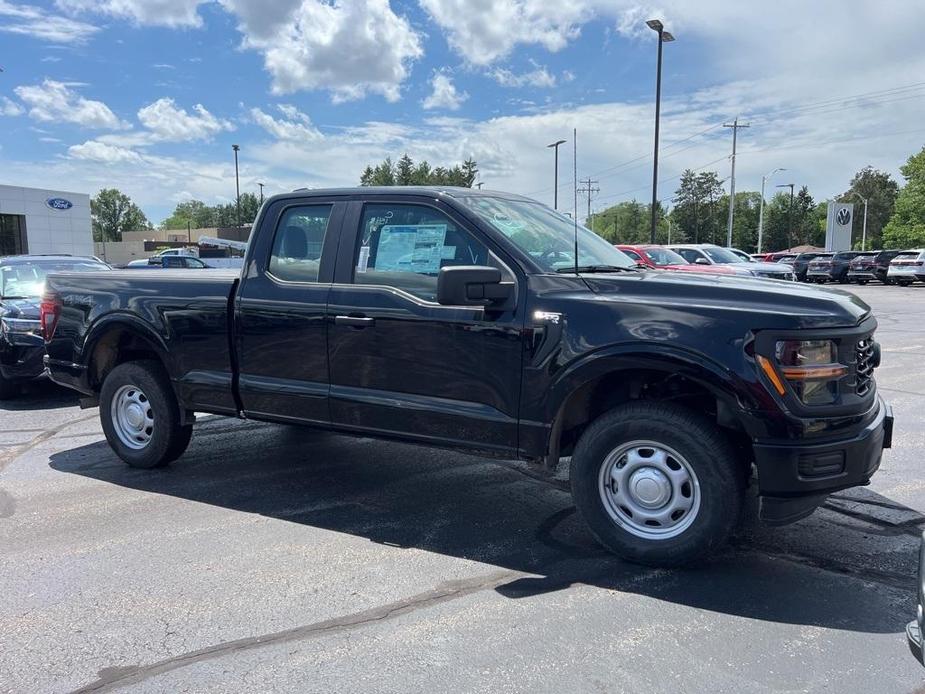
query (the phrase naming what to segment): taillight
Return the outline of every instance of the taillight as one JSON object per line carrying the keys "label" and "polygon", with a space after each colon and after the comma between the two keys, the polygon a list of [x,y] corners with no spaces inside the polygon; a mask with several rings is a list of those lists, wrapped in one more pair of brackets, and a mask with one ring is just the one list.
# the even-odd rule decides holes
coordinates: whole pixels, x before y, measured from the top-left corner
{"label": "taillight", "polygon": [[48,342],[52,339],[60,316],[61,305],[57,297],[46,297],[42,299],[40,306],[40,322],[44,341]]}

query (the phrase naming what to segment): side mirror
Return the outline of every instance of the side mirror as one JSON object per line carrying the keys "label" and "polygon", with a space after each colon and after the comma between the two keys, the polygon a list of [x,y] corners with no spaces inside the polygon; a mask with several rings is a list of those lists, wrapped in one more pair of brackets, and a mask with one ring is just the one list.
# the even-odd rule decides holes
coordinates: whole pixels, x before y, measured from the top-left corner
{"label": "side mirror", "polygon": [[485,306],[491,304],[503,304],[513,297],[513,284],[501,282],[502,274],[500,269],[488,266],[448,266],[440,269],[437,280],[437,302],[442,305],[471,306]]}
{"label": "side mirror", "polygon": [[635,267],[642,269],[649,269],[649,264],[648,266],[645,262],[639,261],[635,263]]}
{"label": "side mirror", "polygon": [[702,257],[698,257],[695,261],[695,264],[702,265],[710,265],[710,263],[707,259]]}

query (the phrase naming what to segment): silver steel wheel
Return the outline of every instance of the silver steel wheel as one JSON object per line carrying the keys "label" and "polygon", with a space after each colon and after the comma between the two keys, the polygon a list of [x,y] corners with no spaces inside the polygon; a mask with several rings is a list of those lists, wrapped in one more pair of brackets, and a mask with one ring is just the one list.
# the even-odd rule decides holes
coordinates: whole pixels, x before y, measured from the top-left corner
{"label": "silver steel wheel", "polygon": [[111,419],[114,430],[120,441],[126,446],[135,450],[143,449],[149,442],[154,432],[154,414],[150,402],[143,392],[135,385],[124,385],[119,388],[114,395],[111,402]]}
{"label": "silver steel wheel", "polygon": [[638,537],[650,540],[672,539],[687,530],[697,517],[701,498],[699,483],[696,474],[685,458],[669,447],[653,441],[639,440],[626,443],[613,450],[605,459],[601,467],[599,479],[599,490],[604,507],[613,520],[625,530]]}

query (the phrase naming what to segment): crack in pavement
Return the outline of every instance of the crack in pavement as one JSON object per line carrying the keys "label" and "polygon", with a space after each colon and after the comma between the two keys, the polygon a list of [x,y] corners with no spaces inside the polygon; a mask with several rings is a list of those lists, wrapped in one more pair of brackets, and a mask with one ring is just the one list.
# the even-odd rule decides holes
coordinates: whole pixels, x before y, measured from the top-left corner
{"label": "crack in pavement", "polygon": [[356,629],[372,623],[385,621],[442,603],[459,599],[475,593],[496,588],[512,580],[527,577],[532,574],[515,571],[504,571],[463,580],[446,582],[430,590],[408,598],[348,615],[263,635],[242,638],[206,647],[161,660],[148,665],[104,668],[99,671],[97,680],[76,690],[72,694],[110,691],[147,680],[158,675],[229,654]]}
{"label": "crack in pavement", "polygon": [[97,417],[96,412],[84,416],[71,419],[50,429],[46,429],[26,443],[21,444],[10,450],[4,452],[0,457],[0,471],[3,471],[13,460],[56,435],[65,429],[75,424],[81,423]]}

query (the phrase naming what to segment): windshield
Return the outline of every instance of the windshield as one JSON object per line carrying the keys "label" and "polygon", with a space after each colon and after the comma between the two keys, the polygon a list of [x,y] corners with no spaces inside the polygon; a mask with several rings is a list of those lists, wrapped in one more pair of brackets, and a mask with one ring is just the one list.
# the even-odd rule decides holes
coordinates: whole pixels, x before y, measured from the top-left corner
{"label": "windshield", "polygon": [[709,246],[702,249],[713,262],[719,264],[741,263],[745,262],[743,259],[734,253],[726,249],[719,247],[709,247]]}
{"label": "windshield", "polygon": [[644,249],[646,254],[656,266],[677,265],[683,265],[690,264],[687,260],[677,253],[669,249],[652,247]]}
{"label": "windshield", "polygon": [[[575,230],[574,221],[539,203],[482,196],[463,197],[460,201],[486,222],[496,229],[527,254],[544,270],[549,272],[564,271],[576,265],[574,256]],[[577,231],[578,239],[578,266],[613,266],[619,268],[635,269],[635,263],[625,254],[580,224]]]}
{"label": "windshield", "polygon": [[46,274],[57,271],[82,272],[109,270],[108,266],[88,260],[76,259],[74,260],[46,260],[16,263],[0,266],[0,298],[8,299],[13,298],[36,298],[43,294]]}

